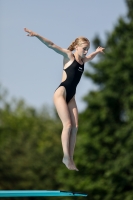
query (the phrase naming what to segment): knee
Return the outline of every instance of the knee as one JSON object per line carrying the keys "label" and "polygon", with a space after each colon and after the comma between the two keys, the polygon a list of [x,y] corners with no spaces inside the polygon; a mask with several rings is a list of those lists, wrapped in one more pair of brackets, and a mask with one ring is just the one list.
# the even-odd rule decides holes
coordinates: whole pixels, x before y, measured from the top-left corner
{"label": "knee", "polygon": [[78,131],[78,124],[74,124],[76,125],[72,125],[72,129],[76,131]]}
{"label": "knee", "polygon": [[66,122],[68,123],[63,124],[63,128],[71,130],[72,129],[72,125],[71,122]]}

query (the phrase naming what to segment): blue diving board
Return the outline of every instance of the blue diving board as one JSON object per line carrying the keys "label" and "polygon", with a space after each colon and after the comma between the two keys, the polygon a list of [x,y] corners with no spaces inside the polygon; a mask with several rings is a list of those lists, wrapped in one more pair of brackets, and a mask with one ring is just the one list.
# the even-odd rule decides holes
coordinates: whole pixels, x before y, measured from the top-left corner
{"label": "blue diving board", "polygon": [[87,195],[88,194],[78,192],[64,191],[56,191],[50,190],[52,191],[46,190],[0,190],[0,198],[3,197],[37,197],[52,196],[82,196],[86,197]]}

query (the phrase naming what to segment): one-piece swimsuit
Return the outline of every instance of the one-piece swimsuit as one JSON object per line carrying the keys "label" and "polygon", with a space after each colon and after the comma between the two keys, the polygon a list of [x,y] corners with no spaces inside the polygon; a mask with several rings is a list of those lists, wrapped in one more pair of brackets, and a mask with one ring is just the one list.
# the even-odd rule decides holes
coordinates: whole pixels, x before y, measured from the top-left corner
{"label": "one-piece swimsuit", "polygon": [[64,86],[66,90],[66,101],[68,105],[69,102],[73,97],[76,93],[76,88],[79,82],[84,71],[84,63],[82,64],[78,63],[75,58],[74,56],[74,60],[70,66],[65,69],[63,69],[66,73],[67,77],[65,81],[61,82],[61,83],[56,90],[61,86]]}

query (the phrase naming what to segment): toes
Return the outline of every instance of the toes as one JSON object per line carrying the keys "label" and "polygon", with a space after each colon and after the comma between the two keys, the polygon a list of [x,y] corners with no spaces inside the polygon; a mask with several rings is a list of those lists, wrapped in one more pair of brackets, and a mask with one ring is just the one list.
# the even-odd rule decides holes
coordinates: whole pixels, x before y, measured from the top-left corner
{"label": "toes", "polygon": [[79,171],[76,167],[73,161],[72,163],[69,159],[69,161],[64,159],[64,157],[62,161],[64,163],[69,170],[74,170]]}

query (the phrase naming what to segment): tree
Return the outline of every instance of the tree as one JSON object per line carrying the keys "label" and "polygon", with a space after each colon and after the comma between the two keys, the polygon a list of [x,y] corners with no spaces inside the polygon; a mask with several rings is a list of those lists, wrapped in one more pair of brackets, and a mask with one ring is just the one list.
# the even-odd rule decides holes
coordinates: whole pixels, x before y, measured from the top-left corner
{"label": "tree", "polygon": [[[74,172],[70,173],[59,172],[60,182],[66,184],[67,189],[82,190],[89,193],[89,199],[94,200],[133,200],[133,153],[132,149],[133,145],[133,64],[132,60],[133,56],[133,49],[132,51],[133,43],[133,14],[132,16],[133,1],[127,1],[128,11],[126,18],[119,18],[119,19],[113,31],[107,35],[105,44],[101,41],[99,37],[95,38],[93,43],[95,47],[101,45],[105,46],[105,55],[101,55],[97,63],[90,63],[93,72],[86,71],[85,75],[93,81],[98,87],[98,91],[92,91],[83,98],[86,103],[86,109],[80,115],[80,126],[79,130],[80,134],[78,137],[76,155],[76,162],[81,172],[77,173]],[[64,176],[67,174],[68,179],[64,181]]]}
{"label": "tree", "polygon": [[0,190],[18,190],[22,189],[24,190],[28,189],[35,190],[39,189],[48,190],[56,190],[59,188],[58,179],[56,179],[56,170],[62,167],[58,164],[61,163],[62,156],[62,152],[60,138],[61,127],[58,119],[54,119],[49,117],[46,110],[39,112],[33,108],[26,105],[24,101],[20,100],[18,101],[16,100],[8,103],[3,94],[6,92],[2,92],[0,95],[2,103],[0,111]]}

